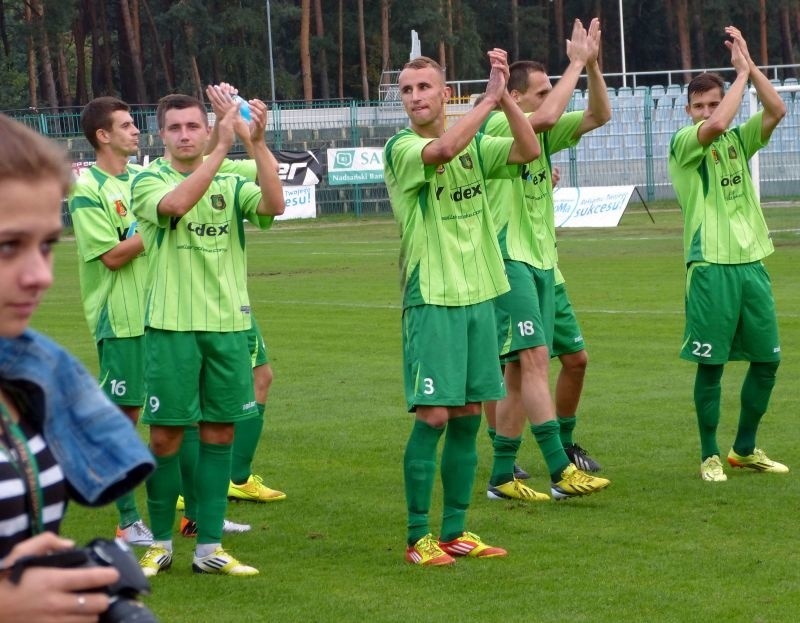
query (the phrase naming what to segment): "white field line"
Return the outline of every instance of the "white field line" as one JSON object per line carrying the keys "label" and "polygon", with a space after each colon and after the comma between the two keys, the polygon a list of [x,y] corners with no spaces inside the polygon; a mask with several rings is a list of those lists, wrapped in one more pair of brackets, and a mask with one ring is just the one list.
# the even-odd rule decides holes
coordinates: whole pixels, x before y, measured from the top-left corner
{"label": "white field line", "polygon": [[[401,304],[364,303],[351,301],[289,300],[260,299],[254,302],[265,305],[278,306],[290,306],[296,308],[302,306],[308,306],[329,307],[351,309],[401,310]],[[684,310],[641,310],[577,308],[575,313],[578,317],[589,314],[606,315],[649,316],[670,316],[683,315]],[[778,317],[779,323],[781,317],[795,318],[800,317],[800,313],[784,312],[778,311]]]}

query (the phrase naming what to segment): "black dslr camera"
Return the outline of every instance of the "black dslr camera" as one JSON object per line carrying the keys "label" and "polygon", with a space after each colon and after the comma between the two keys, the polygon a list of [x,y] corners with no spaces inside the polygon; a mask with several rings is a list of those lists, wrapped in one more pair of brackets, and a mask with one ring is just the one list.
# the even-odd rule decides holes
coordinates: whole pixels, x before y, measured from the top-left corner
{"label": "black dslr camera", "polygon": [[11,566],[9,578],[15,584],[19,582],[25,570],[34,567],[78,568],[85,567],[106,566],[115,568],[120,574],[118,581],[106,587],[105,591],[110,597],[110,606],[99,618],[100,623],[159,623],[153,613],[136,598],[141,594],[149,594],[150,586],[139,565],[126,543],[118,540],[95,539],[83,548],[64,551],[42,556],[30,556],[21,558]]}

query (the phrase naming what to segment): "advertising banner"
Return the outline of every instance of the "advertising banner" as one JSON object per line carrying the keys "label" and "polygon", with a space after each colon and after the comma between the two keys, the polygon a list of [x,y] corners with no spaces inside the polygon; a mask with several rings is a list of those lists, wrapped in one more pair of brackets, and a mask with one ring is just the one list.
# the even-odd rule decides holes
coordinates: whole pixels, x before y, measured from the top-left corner
{"label": "advertising banner", "polygon": [[383,148],[368,148],[361,148],[327,149],[328,181],[329,185],[372,184],[383,182]]}
{"label": "advertising banner", "polygon": [[634,186],[584,187],[579,188],[558,186],[554,193],[555,227],[613,227],[617,226],[635,188]]}
{"label": "advertising banner", "polygon": [[306,186],[284,186],[283,191],[285,203],[285,211],[283,215],[276,217],[276,220],[283,220],[307,218],[316,218],[316,209],[315,186],[311,185]]}
{"label": "advertising banner", "polygon": [[323,164],[320,157],[322,153],[318,150],[299,151],[301,152],[277,150],[273,152],[279,164],[279,176],[284,185],[298,186],[317,185],[321,179],[323,174]]}

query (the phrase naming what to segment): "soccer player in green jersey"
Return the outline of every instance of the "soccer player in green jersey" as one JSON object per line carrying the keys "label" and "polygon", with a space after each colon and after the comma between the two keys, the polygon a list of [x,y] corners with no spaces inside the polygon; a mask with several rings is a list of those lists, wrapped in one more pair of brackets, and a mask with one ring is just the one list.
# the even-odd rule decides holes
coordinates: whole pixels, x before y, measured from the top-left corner
{"label": "soccer player in green jersey", "polygon": [[[776,126],[786,114],[785,103],[751,58],[745,41],[737,27],[727,26],[725,32],[736,77],[725,94],[723,80],[716,74],[703,73],[689,82],[687,111],[693,124],[678,131],[671,139],[668,169],[684,218],[684,257],[687,268],[685,295],[686,322],[681,358],[697,363],[694,396],[701,443],[701,479],[717,483],[727,479],[720,459],[716,433],[720,417],[721,379],[725,365],[730,359],[750,362],[742,387],[738,430],[727,460],[732,467],[784,474],[789,467],[768,458],[756,444],[757,428],[768,406],[780,360],[780,345],[774,299],[770,279],[762,262],[774,249],[748,166],[749,159],[767,144]],[[747,121],[730,129],[750,80],[763,107]]]}
{"label": "soccer player in green jersey", "polygon": [[149,577],[172,565],[172,528],[180,485],[179,450],[185,426],[199,422],[200,446],[197,467],[197,543],[192,567],[195,572],[243,576],[257,575],[258,570],[235,559],[220,546],[231,470],[231,446],[235,421],[251,417],[255,409],[247,333],[251,325],[249,299],[246,286],[246,254],[243,216],[265,230],[284,209],[282,187],[264,139],[267,106],[259,100],[250,101],[259,186],[240,177],[218,173],[234,139],[233,123],[240,110],[232,98],[211,85],[206,92],[224,100],[224,115],[218,119],[218,144],[207,157],[204,152],[210,133],[204,104],[194,97],[170,94],[160,100],[156,116],[169,161],[139,173],[132,187],[133,209],[141,224],[151,258],[146,326],[146,365],[147,397],[143,419],[150,427],[150,442],[158,467],[146,485],[154,543],[139,563]]}
{"label": "soccer player in green jersey", "polygon": [[[114,97],[100,97],[88,102],[81,114],[83,133],[96,152],[96,162],[79,177],[71,191],[69,205],[79,256],[80,291],[86,319],[95,341],[99,357],[99,380],[106,394],[136,424],[145,398],[144,377],[144,315],[146,260],[141,236],[136,231],[136,220],[131,210],[130,186],[134,176],[143,168],[128,161],[138,150],[139,133],[126,103]],[[152,534],[140,517],[132,491],[116,501],[119,517],[117,536],[134,545],[151,545]]]}
{"label": "soccer player in green jersey", "polygon": [[[384,150],[384,175],[393,211],[401,232],[400,262],[403,299],[402,331],[403,335],[405,392],[409,410],[417,414],[405,451],[404,468],[408,520],[406,561],[421,565],[445,565],[454,563],[454,556],[490,557],[507,555],[504,549],[487,545],[478,536],[465,530],[466,512],[470,502],[477,461],[476,442],[482,401],[501,398],[504,392],[498,361],[492,299],[509,289],[485,193],[486,177],[518,177],[521,164],[539,156],[539,147],[532,128],[505,90],[508,69],[505,50],[490,50],[491,71],[484,99],[445,132],[445,105],[450,95],[441,66],[425,56],[407,62],[399,77],[400,95],[411,126],[389,139]],[[428,524],[435,473],[438,441],[445,434],[441,463],[443,494],[443,519],[439,540],[433,537]],[[480,126],[497,103],[507,112],[513,138],[492,138],[478,133]]]}
{"label": "soccer player in green jersey", "polygon": [[[588,357],[582,332],[567,291],[565,280],[557,264],[555,270],[555,308],[553,342],[550,358],[559,358],[560,368],[556,380],[554,400],[556,417],[559,423],[559,434],[568,457],[580,469],[590,472],[597,472],[602,469],[599,463],[589,455],[585,449],[573,440],[573,432],[577,423],[577,411],[581,396],[588,362]],[[554,166],[551,171],[552,186],[554,190],[560,179],[560,170]]]}
{"label": "soccer player in green jersey", "polygon": [[[264,426],[266,403],[273,378],[273,372],[267,357],[267,348],[254,315],[250,314],[253,322],[248,334],[252,366],[256,411],[253,416],[235,423],[232,453],[232,472],[228,492],[228,499],[261,503],[286,500],[287,495],[282,491],[265,486],[262,476],[253,473],[252,466]],[[219,172],[239,175],[247,180],[256,182],[258,173],[250,127],[240,115],[234,122],[234,131],[246,149],[249,158],[237,160],[226,158],[220,166]],[[232,85],[222,82],[217,92],[210,92],[210,100],[215,116],[222,117],[224,102],[220,95],[236,96],[238,92]],[[196,452],[196,439],[192,444],[191,438],[185,437],[181,453]],[[217,131],[215,125],[205,152],[210,153],[217,144]],[[278,162],[270,151],[273,167],[278,170]]]}
{"label": "soccer player in green jersey", "polygon": [[[511,65],[507,89],[517,105],[528,117],[542,147],[541,156],[525,165],[521,178],[511,181],[495,181],[490,184],[488,196],[511,290],[495,300],[500,351],[508,396],[497,404],[493,443],[494,459],[487,495],[490,499],[548,500],[549,496],[523,484],[513,473],[526,419],[544,457],[550,478],[550,495],[557,499],[586,495],[603,489],[611,483],[606,479],[593,476],[576,467],[563,444],[549,386],[549,363],[553,341],[555,306],[554,272],[557,261],[550,161],[552,154],[577,144],[582,135],[606,123],[610,117],[610,106],[604,81],[597,60],[600,42],[599,20],[594,18],[588,30],[576,19],[566,52],[570,62],[556,86],[552,86],[543,65],[533,61],[519,61]],[[583,69],[588,77],[589,99],[586,110],[564,113]],[[494,112],[486,122],[483,131],[494,136],[508,136],[508,121],[502,113]]]}

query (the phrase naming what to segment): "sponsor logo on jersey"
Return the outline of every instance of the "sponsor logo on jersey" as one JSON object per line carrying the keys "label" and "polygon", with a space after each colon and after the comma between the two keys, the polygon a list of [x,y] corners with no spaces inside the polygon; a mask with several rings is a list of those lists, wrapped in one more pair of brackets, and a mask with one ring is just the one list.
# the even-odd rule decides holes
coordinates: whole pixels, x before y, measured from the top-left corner
{"label": "sponsor logo on jersey", "polygon": [[[478,196],[478,195],[482,195],[482,189],[480,184],[473,185],[468,185],[459,187],[449,194],[450,199],[455,202],[459,202],[463,200],[468,200]],[[437,200],[439,200],[442,193],[445,189],[441,186],[437,187],[435,195]]]}
{"label": "sponsor logo on jersey", "polygon": [[719,164],[719,155],[716,149],[717,148],[712,148],[711,151],[712,156],[714,160],[715,164]]}
{"label": "sponsor logo on jersey", "polygon": [[743,180],[742,175],[738,173],[729,176],[725,176],[720,179],[720,183],[722,187],[737,185],[741,184]]}
{"label": "sponsor logo on jersey", "polygon": [[127,209],[122,200],[117,198],[114,203],[116,212],[120,216],[127,216]]}
{"label": "sponsor logo on jersey", "polygon": [[216,210],[224,210],[226,207],[225,197],[221,194],[214,194],[216,195],[211,195],[210,200],[212,208]]}
{"label": "sponsor logo on jersey", "polygon": [[459,156],[459,160],[463,168],[470,170],[474,167],[470,154],[466,153],[468,154],[463,154]]}
{"label": "sponsor logo on jersey", "polygon": [[213,237],[229,234],[229,223],[199,223],[189,222],[187,226],[188,230],[197,236],[202,237]]}
{"label": "sponsor logo on jersey", "polygon": [[523,179],[532,184],[537,185],[547,181],[546,170],[543,169],[535,173],[527,169],[523,169]]}

